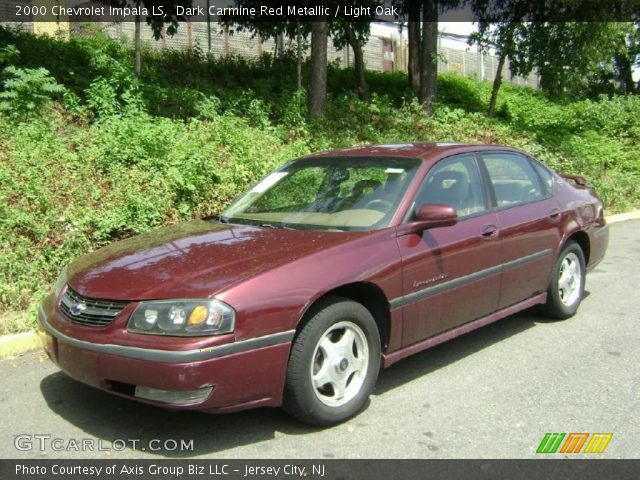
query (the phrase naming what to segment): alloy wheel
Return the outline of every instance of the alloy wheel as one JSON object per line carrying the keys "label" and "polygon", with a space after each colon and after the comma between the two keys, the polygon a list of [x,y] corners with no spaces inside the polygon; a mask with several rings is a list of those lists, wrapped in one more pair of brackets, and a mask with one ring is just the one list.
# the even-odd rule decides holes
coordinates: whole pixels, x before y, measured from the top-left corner
{"label": "alloy wheel", "polygon": [[578,258],[575,253],[570,252],[563,259],[560,269],[558,281],[558,292],[561,302],[567,307],[572,306],[579,298],[580,294],[581,276],[582,278],[581,266]]}
{"label": "alloy wheel", "polygon": [[369,350],[366,337],[362,329],[353,322],[344,320],[336,323],[327,329],[321,337],[315,348],[310,371],[312,383],[315,395],[323,404],[333,407],[343,406],[355,397],[361,389],[366,377],[369,366]]}

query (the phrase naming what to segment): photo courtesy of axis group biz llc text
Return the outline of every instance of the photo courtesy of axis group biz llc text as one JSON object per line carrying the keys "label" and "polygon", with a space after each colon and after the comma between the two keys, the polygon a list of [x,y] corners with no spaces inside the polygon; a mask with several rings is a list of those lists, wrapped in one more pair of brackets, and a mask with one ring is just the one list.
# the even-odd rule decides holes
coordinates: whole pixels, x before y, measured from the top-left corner
{"label": "photo courtesy of axis group biz llc text", "polygon": [[298,0],[0,0],[0,415],[0,478],[8,480],[352,479],[459,478],[636,478],[640,432],[635,418],[639,384],[631,366],[640,362],[636,257],[640,254],[640,9],[639,0]]}

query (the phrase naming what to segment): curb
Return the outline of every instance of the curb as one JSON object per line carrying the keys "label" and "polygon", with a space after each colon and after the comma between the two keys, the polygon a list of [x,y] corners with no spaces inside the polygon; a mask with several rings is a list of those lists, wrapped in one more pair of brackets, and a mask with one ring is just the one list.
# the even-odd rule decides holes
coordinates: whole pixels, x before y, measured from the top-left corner
{"label": "curb", "polygon": [[[41,348],[41,343],[38,334],[33,332],[27,332],[9,335],[0,335],[0,359],[18,356]],[[605,218],[608,224],[617,223],[632,220],[640,219],[640,210],[636,210],[629,212],[607,216]]]}
{"label": "curb", "polygon": [[0,336],[0,359],[18,356],[41,348],[41,343],[38,334],[32,331],[15,334]]}
{"label": "curb", "polygon": [[605,218],[608,224],[617,223],[632,220],[640,219],[640,210],[634,210],[634,211],[618,214],[607,216]]}

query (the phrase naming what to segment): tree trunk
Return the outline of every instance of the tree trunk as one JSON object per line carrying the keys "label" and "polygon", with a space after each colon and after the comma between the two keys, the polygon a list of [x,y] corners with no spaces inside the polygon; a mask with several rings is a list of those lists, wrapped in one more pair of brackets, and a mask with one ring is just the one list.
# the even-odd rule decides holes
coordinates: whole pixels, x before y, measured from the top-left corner
{"label": "tree trunk", "polygon": [[347,40],[351,47],[354,53],[354,61],[356,80],[356,90],[359,98],[364,101],[369,100],[369,93],[365,75],[365,66],[362,45],[356,36],[351,26],[345,21],[344,27]]}
{"label": "tree trunk", "polygon": [[328,21],[316,21],[312,23],[310,79],[309,104],[309,110],[311,118],[318,118],[323,116],[325,112],[326,100],[327,78],[327,53]]}
{"label": "tree trunk", "polygon": [[630,59],[625,55],[616,55],[615,59],[618,67],[619,73],[619,80],[621,81],[625,95],[628,95],[634,93],[635,89],[633,78],[633,71]]}
{"label": "tree trunk", "polygon": [[408,73],[410,86],[415,93],[419,95],[420,87],[420,46],[421,42],[420,27],[420,4],[418,0],[410,0],[408,7],[408,46],[409,50],[408,55]]}
{"label": "tree trunk", "polygon": [[[141,20],[139,14],[135,16],[134,44],[134,75],[139,78],[141,71]],[[140,4],[140,0],[136,2],[139,11]]]}
{"label": "tree trunk", "polygon": [[297,91],[302,90],[302,47],[301,43],[302,43],[300,28],[300,22],[297,23],[296,40],[296,69]]}
{"label": "tree trunk", "polygon": [[495,111],[497,100],[498,93],[502,82],[502,74],[504,67],[506,59],[506,52],[500,52],[499,59],[494,80],[493,85],[492,92],[489,104],[488,112],[488,116],[491,117],[495,115]]}
{"label": "tree trunk", "polygon": [[558,74],[543,65],[539,67],[540,87],[542,91],[552,98],[559,98],[563,93],[563,85],[565,85],[564,79]]}
{"label": "tree trunk", "polygon": [[279,56],[283,56],[285,52],[285,36],[284,32],[281,32],[277,35],[276,40],[278,47],[278,52]]}
{"label": "tree trunk", "polygon": [[436,100],[437,86],[437,56],[438,24],[437,20],[438,16],[438,5],[437,0],[424,0],[423,9],[422,40],[421,55],[420,98],[425,114],[429,116],[433,115]]}

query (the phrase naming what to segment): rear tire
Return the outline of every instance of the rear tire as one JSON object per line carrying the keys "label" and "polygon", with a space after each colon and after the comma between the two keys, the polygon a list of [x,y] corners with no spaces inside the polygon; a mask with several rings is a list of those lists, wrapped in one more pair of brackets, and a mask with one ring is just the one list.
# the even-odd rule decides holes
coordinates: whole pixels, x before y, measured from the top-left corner
{"label": "rear tire", "polygon": [[550,283],[547,294],[547,300],[543,308],[544,313],[552,318],[559,319],[566,319],[572,317],[577,311],[583,297],[584,292],[586,268],[584,255],[580,245],[570,240],[563,248],[554,267]]}
{"label": "rear tire", "polygon": [[379,332],[375,321],[370,312],[362,305],[356,302],[336,297],[328,300],[302,328],[293,343],[288,366],[283,404],[284,410],[295,418],[315,426],[325,427],[339,423],[357,414],[364,406],[376,382],[380,366],[381,349]]}

